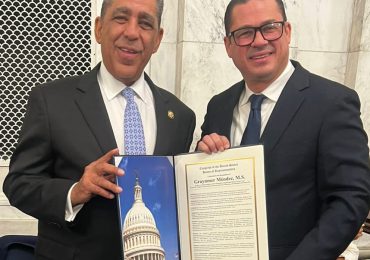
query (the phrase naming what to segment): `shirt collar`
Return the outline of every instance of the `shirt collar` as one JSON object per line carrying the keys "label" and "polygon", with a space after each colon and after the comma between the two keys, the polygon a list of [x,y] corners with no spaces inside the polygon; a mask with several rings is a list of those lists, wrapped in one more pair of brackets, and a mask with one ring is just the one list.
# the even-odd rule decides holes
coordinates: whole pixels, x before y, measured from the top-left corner
{"label": "shirt collar", "polygon": [[[116,96],[121,95],[121,92],[127,87],[125,84],[113,77],[113,75],[108,71],[103,62],[101,62],[100,71],[99,69],[98,76],[98,82],[101,83],[101,86],[108,100],[113,100]],[[144,71],[140,76],[138,80],[131,85],[130,88],[132,88],[138,97],[143,100],[144,103],[150,102],[149,101],[146,94],[147,84],[144,78]]]}
{"label": "shirt collar", "polygon": [[[295,69],[293,65],[289,59],[289,61],[287,65],[282,74],[263,91],[262,90],[261,94],[265,95],[268,99],[273,101],[276,103],[280,95],[288,81]],[[255,94],[248,87],[246,82],[245,84],[245,88],[244,95],[241,99],[240,105],[244,105],[247,104],[249,99],[252,94]]]}

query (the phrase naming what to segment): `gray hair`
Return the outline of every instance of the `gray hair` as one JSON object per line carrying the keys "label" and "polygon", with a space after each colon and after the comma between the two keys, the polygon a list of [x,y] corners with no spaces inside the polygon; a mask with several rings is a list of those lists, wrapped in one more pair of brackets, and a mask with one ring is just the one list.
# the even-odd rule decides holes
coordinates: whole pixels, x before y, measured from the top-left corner
{"label": "gray hair", "polygon": [[[156,0],[157,4],[157,12],[158,24],[160,27],[162,14],[163,12],[164,4],[164,0]],[[115,0],[103,0],[102,6],[101,8],[101,12],[100,16],[103,17],[104,17],[105,14],[107,9],[112,3]]]}

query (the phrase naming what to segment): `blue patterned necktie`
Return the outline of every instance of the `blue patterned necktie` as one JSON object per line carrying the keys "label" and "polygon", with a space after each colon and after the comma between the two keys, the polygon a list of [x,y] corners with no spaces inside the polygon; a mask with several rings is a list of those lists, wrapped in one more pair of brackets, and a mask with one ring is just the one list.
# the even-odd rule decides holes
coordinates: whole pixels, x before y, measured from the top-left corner
{"label": "blue patterned necktie", "polygon": [[254,95],[254,94],[250,97],[251,107],[247,126],[243,134],[241,145],[248,145],[259,144],[260,140],[261,122],[261,105],[263,101],[266,97],[263,95]]}
{"label": "blue patterned necktie", "polygon": [[130,155],[142,155],[146,154],[144,132],[140,114],[137,105],[134,100],[135,93],[130,87],[126,87],[122,92],[122,94],[125,98],[127,102],[126,107],[124,113],[124,140],[125,154]]}

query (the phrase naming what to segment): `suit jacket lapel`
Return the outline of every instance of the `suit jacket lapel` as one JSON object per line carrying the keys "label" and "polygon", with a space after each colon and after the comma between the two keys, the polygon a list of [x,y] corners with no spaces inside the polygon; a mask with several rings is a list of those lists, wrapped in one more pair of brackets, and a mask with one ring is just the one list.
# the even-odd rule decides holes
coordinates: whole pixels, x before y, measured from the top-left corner
{"label": "suit jacket lapel", "polygon": [[217,124],[219,128],[215,132],[225,136],[230,140],[230,137],[232,121],[233,117],[234,109],[238,102],[239,102],[240,96],[245,87],[245,83],[243,79],[230,88],[229,96],[228,96],[224,99],[223,106],[219,107],[220,111],[217,114],[219,115],[217,119],[222,121]]}
{"label": "suit jacket lapel", "polygon": [[90,72],[83,76],[77,88],[76,103],[80,110],[90,129],[94,135],[100,147],[103,154],[112,149],[116,148],[117,146],[114,135],[106,109],[97,80],[97,73],[100,65],[98,65]]}
{"label": "suit jacket lapel", "polygon": [[170,141],[173,137],[170,130],[170,120],[168,116],[169,111],[172,109],[168,107],[168,100],[160,93],[159,89],[151,80],[147,74],[145,74],[145,79],[152,91],[155,103],[155,110],[157,125],[157,132],[156,143],[154,151],[154,154],[161,155],[167,153],[169,147],[171,146]]}
{"label": "suit jacket lapel", "polygon": [[305,70],[297,63],[292,61],[293,65],[296,67],[295,71],[285,86],[271,115],[261,138],[262,143],[264,144],[265,152],[271,151],[275,146],[278,142],[279,139],[292,120],[299,109],[301,105],[304,101],[304,92],[303,90],[309,87],[309,77],[308,79],[309,72]]}

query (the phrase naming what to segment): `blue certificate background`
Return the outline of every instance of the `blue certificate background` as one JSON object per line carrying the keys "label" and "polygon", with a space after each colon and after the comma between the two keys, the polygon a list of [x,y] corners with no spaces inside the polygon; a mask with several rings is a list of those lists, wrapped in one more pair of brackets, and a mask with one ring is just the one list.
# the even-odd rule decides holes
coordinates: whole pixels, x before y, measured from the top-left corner
{"label": "blue certificate background", "polygon": [[172,260],[179,259],[179,243],[176,196],[174,170],[173,168],[172,157],[152,156],[128,156],[122,158],[118,166],[125,171],[125,175],[117,178],[117,184],[123,188],[123,192],[119,196],[119,200],[122,226],[126,215],[133,205],[134,199],[134,188],[136,181],[137,176],[142,190],[143,202],[153,215],[161,237],[161,246],[165,249],[166,260]]}

